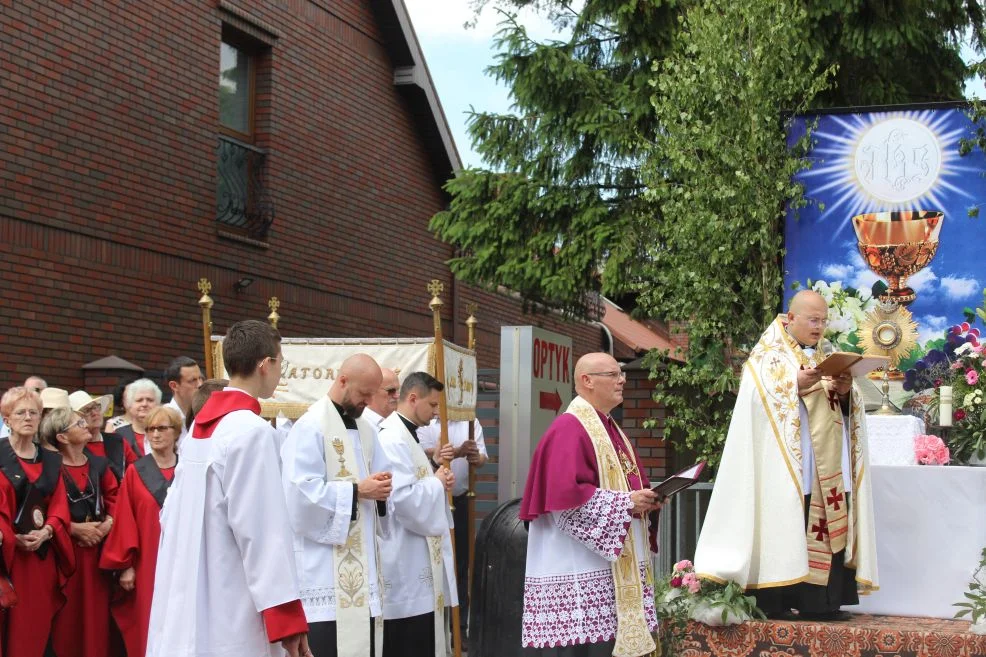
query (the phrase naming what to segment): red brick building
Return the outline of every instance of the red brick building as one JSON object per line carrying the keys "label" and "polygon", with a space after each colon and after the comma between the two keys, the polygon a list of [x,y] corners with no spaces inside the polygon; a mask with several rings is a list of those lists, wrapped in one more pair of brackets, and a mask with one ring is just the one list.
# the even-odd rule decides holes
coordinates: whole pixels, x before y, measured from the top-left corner
{"label": "red brick building", "polygon": [[174,355],[203,356],[196,281],[211,280],[215,332],[221,333],[237,319],[267,317],[269,297],[280,298],[280,329],[285,336],[423,336],[432,332],[426,285],[433,277],[445,282],[445,336],[465,342],[465,304],[478,302],[480,365],[497,367],[500,325],[535,324],[574,337],[576,355],[610,347],[610,337],[598,323],[566,322],[552,315],[527,315],[511,295],[487,293],[454,281],[446,264],[453,250],[427,231],[428,220],[448,203],[441,186],[461,165],[402,0],[145,0],[141,2],[22,0],[0,4],[0,289],[1,389],[19,383],[29,374],[40,374],[52,384],[71,389],[84,385],[82,365],[113,353],[148,370],[161,370]]}

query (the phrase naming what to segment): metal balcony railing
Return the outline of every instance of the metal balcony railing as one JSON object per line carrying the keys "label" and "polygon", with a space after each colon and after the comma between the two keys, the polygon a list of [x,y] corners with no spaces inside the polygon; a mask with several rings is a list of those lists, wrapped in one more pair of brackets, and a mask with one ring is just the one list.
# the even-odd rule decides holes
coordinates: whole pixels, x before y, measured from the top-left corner
{"label": "metal balcony railing", "polygon": [[274,219],[274,204],[266,184],[267,155],[264,150],[224,135],[219,135],[217,149],[217,223],[232,228],[253,240],[265,241]]}

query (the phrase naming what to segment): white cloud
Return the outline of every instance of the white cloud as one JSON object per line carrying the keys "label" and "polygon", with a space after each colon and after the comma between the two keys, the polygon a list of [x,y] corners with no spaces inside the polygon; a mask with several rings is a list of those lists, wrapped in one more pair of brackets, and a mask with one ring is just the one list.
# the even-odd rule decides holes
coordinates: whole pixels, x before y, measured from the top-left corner
{"label": "white cloud", "polygon": [[963,278],[947,276],[941,279],[941,286],[946,296],[951,299],[958,300],[974,296],[980,292],[981,288],[977,280],[972,278]]}
{"label": "white cloud", "polygon": [[839,264],[831,263],[822,267],[822,274],[825,280],[829,281],[834,280],[844,281],[848,279],[854,271],[854,267],[849,264]]}
{"label": "white cloud", "polygon": [[938,339],[943,337],[944,331],[948,328],[950,324],[945,316],[924,315],[917,319],[918,323],[918,338],[919,344],[923,345],[932,340]]}
{"label": "white cloud", "polygon": [[927,267],[905,280],[905,284],[911,287],[918,294],[931,291],[935,286],[935,282],[939,280],[937,276],[933,271],[931,267]]}
{"label": "white cloud", "polygon": [[[473,41],[488,41],[498,32],[505,17],[497,10],[493,1],[489,2],[480,14],[475,26],[467,29],[464,25],[476,19],[471,0],[405,0],[415,31],[419,37],[430,38],[436,37],[461,39]],[[547,17],[526,8],[518,13],[518,21],[526,27],[530,36],[535,39],[558,38],[557,30]]]}
{"label": "white cloud", "polygon": [[850,281],[851,286],[859,290],[870,291],[875,283],[882,279],[866,267],[856,269]]}

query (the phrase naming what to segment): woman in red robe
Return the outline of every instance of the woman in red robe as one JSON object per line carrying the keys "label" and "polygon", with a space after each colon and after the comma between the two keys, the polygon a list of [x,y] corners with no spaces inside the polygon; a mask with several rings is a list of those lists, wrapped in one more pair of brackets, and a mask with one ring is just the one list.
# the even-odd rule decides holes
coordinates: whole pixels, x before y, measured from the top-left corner
{"label": "woman in red robe", "polygon": [[[3,612],[3,654],[9,657],[43,657],[51,632],[53,618],[64,603],[63,586],[75,567],[74,553],[68,531],[70,521],[64,485],[60,473],[62,459],[58,453],[40,447],[33,441],[38,429],[42,404],[37,393],[22,387],[8,389],[0,401],[0,414],[11,430],[10,438],[0,442],[0,552],[18,597],[17,605]],[[23,509],[24,513],[18,522],[18,512]]]}
{"label": "woman in red robe", "polygon": [[125,474],[117,504],[117,512],[114,529],[104,547],[100,563],[100,568],[121,571],[119,583],[124,593],[116,598],[111,608],[114,619],[122,634],[128,655],[141,656],[145,654],[160,532],[159,514],[172,479],[177,461],[175,447],[181,431],[181,417],[170,407],[157,407],[148,417],[146,430],[152,452],[138,460]]}
{"label": "woman in red robe", "polygon": [[69,400],[72,410],[76,411],[86,422],[90,436],[86,447],[89,453],[108,460],[110,469],[115,476],[118,484],[121,480],[125,471],[138,457],[132,445],[120,436],[112,433],[102,434],[103,420],[103,415],[111,400],[111,396],[92,397],[84,391],[78,390],[69,395]]}
{"label": "woman in red robe", "polygon": [[98,567],[102,544],[113,524],[118,484],[106,458],[94,455],[86,449],[90,436],[87,420],[69,408],[55,408],[42,422],[41,437],[45,442],[58,448],[62,456],[61,474],[71,519],[69,532],[74,543],[76,570],[64,588],[66,603],[53,619],[51,644],[54,654],[60,657],[113,657],[115,653],[111,648],[110,600],[112,589],[112,578]]}

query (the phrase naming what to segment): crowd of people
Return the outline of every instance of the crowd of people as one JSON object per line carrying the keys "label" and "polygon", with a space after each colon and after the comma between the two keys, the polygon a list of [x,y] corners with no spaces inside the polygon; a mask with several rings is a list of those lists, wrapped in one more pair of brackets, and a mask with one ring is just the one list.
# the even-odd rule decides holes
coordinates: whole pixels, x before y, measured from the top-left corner
{"label": "crowd of people", "polygon": [[[399,377],[362,353],[344,361],[326,397],[288,428],[275,428],[261,417],[258,399],[270,397],[281,376],[280,337],[267,323],[247,321],[232,326],[222,346],[229,380],[204,380],[198,364],[188,357],[175,358],[164,374],[172,400],[162,405],[162,389],[151,379],[134,380],[123,390],[123,414],[106,420],[111,397],[50,387],[37,376],[3,393],[0,405],[6,435],[0,442],[0,554],[5,571],[0,588],[0,657],[94,657],[288,654],[294,657],[341,655],[444,657],[448,642],[448,611],[465,592],[456,580],[450,535],[453,524],[446,494],[457,485],[454,473],[486,461],[481,428],[451,431],[456,439],[438,450],[432,428],[444,385],[422,371]],[[466,535],[459,556],[467,561]]]}

